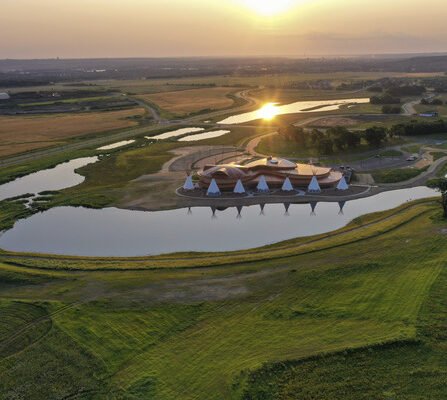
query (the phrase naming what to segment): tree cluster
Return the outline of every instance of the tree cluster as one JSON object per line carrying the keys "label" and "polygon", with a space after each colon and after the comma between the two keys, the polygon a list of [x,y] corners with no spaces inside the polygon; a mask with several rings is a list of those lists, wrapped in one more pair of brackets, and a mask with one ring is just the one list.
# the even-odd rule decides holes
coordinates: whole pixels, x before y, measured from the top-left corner
{"label": "tree cluster", "polygon": [[426,92],[426,88],[424,86],[420,85],[404,85],[402,86],[394,86],[390,87],[387,89],[387,93],[391,96],[397,97],[414,96],[419,96]]}
{"label": "tree cluster", "polygon": [[394,136],[416,136],[436,134],[443,133],[447,132],[447,123],[442,120],[432,121],[434,122],[412,120],[411,122],[405,123],[396,124],[389,129],[390,134]]}
{"label": "tree cluster", "polygon": [[[425,86],[419,85],[398,85],[394,84],[387,87],[385,92],[381,95],[372,96],[370,100],[371,104],[381,104],[385,105],[392,104],[401,104],[401,97],[412,96],[419,96],[423,94],[426,90]],[[379,92],[379,91],[376,87],[375,90],[371,90],[372,88],[368,90]]]}
{"label": "tree cluster", "polygon": [[372,147],[380,147],[387,138],[387,130],[382,127],[367,128],[364,132],[357,132],[351,131],[344,127],[334,127],[330,128],[325,131],[314,129],[310,132],[306,131],[302,128],[291,126],[281,127],[279,131],[287,140],[295,143],[299,146],[305,148],[315,148],[320,155],[330,155],[336,152],[357,148],[361,144],[362,138]]}
{"label": "tree cluster", "polygon": [[400,114],[401,112],[401,107],[397,105],[384,105],[382,108],[382,113],[385,114]]}
{"label": "tree cluster", "polygon": [[383,95],[377,96],[372,96],[370,99],[370,103],[373,104],[383,105],[394,104],[399,104],[401,103],[401,99],[399,97],[395,97],[391,95],[388,93],[384,93]]}
{"label": "tree cluster", "polygon": [[447,179],[443,178],[439,178],[441,179],[435,179],[428,183],[428,187],[429,186],[435,189],[439,192],[441,193],[441,204],[443,208],[444,212],[444,218],[446,218],[447,220]]}
{"label": "tree cluster", "polygon": [[424,99],[421,100],[421,104],[423,105],[440,106],[444,104],[442,100],[438,98],[436,98],[432,100]]}

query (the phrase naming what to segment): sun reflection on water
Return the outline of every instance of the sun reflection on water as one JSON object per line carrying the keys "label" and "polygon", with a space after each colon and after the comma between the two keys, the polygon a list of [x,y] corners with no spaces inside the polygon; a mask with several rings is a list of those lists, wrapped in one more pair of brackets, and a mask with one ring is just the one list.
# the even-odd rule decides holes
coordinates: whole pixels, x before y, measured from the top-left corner
{"label": "sun reflection on water", "polygon": [[261,108],[257,111],[258,115],[258,119],[259,118],[266,120],[271,120],[276,117],[279,113],[279,110],[275,103],[267,103]]}

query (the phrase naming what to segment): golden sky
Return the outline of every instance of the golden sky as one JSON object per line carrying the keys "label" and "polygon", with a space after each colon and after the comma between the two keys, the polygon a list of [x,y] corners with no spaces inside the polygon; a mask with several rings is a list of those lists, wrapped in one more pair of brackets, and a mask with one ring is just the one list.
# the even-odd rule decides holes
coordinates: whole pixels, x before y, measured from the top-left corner
{"label": "golden sky", "polygon": [[234,56],[277,55],[300,56],[342,54],[367,54],[447,51],[447,0],[441,0],[180,0],[0,0],[0,58],[87,57]]}

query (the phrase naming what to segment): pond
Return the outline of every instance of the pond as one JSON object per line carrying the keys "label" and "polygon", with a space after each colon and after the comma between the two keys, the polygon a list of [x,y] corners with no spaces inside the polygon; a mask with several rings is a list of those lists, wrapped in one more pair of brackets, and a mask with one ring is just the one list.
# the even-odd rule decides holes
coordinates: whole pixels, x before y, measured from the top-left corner
{"label": "pond", "polygon": [[314,235],[332,231],[343,227],[355,218],[365,214],[391,209],[411,200],[436,196],[436,192],[425,187],[385,192],[368,198],[353,200],[343,204],[321,202],[317,204],[293,204],[286,210],[287,206],[282,204],[266,205],[262,213],[260,206],[252,206],[241,209],[229,208],[222,210],[213,210],[209,207],[152,212],[136,211],[109,208],[98,210],[69,207],[61,207],[37,214],[16,223],[13,229],[5,232],[0,236],[0,247],[6,250],[88,256],[141,256],[186,251],[226,251],[246,249],[274,243],[293,238]]}
{"label": "pond", "polygon": [[126,141],[122,141],[107,145],[98,148],[95,150],[110,150],[126,146],[134,143],[136,141],[134,140],[124,140]]}
{"label": "pond", "polygon": [[165,132],[161,134],[154,136],[145,136],[146,139],[164,140],[167,139],[184,135],[190,133],[192,133],[201,132],[205,130],[204,128],[192,127],[188,128],[183,128],[172,131]]}
{"label": "pond", "polygon": [[[370,102],[370,98],[352,98],[350,99],[329,100],[309,101],[301,101],[285,105],[277,106],[272,103],[266,105],[258,110],[229,117],[219,122],[221,124],[240,124],[266,118],[266,117],[271,118],[277,115],[281,115],[301,113],[307,113],[324,112],[338,110],[344,105],[361,104],[365,104]],[[266,113],[267,108],[269,112]]]}
{"label": "pond", "polygon": [[84,181],[84,176],[77,174],[75,170],[84,166],[98,161],[98,157],[85,157],[68,161],[60,164],[53,168],[39,171],[14,180],[0,186],[0,200],[18,196],[29,193],[36,194],[43,191],[55,190],[59,190],[77,185]]}
{"label": "pond", "polygon": [[187,142],[198,141],[207,139],[216,138],[224,135],[230,133],[230,131],[228,130],[217,130],[215,131],[206,132],[204,133],[191,135],[183,137],[178,140],[180,142]]}

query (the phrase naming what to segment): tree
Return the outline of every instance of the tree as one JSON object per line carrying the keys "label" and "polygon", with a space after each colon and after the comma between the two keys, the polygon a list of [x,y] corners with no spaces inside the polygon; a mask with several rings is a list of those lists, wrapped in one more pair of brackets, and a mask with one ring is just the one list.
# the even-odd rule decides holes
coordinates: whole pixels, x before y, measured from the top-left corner
{"label": "tree", "polygon": [[377,104],[381,105],[388,104],[399,104],[401,103],[401,99],[397,97],[395,97],[387,93],[384,94],[380,96],[372,96],[370,99],[370,103],[373,104]]}
{"label": "tree", "polygon": [[330,138],[324,137],[322,138],[321,138],[317,144],[318,153],[321,155],[329,155],[333,153],[333,142]]}
{"label": "tree", "polygon": [[327,133],[333,141],[335,146],[340,150],[342,150],[347,147],[350,148],[354,148],[360,145],[361,139],[359,134],[351,131],[344,127],[333,127],[328,129]]}
{"label": "tree", "polygon": [[288,126],[284,126],[280,127],[279,132],[282,135],[289,141],[294,141],[298,145],[304,147],[306,144],[306,139],[307,135],[305,134],[304,129],[300,127],[296,127],[292,125],[286,125]]}
{"label": "tree", "polygon": [[429,186],[435,189],[440,192],[442,196],[441,203],[443,208],[444,214],[444,218],[446,218],[447,220],[447,179],[443,178],[442,179],[438,179],[429,183]]}
{"label": "tree", "polygon": [[400,114],[401,110],[401,106],[385,105],[382,108],[382,113],[385,114]]}
{"label": "tree", "polygon": [[364,133],[365,140],[367,141],[369,145],[375,147],[379,147],[386,138],[387,136],[387,132],[385,128],[383,127],[372,127],[367,129],[366,129]]}
{"label": "tree", "polygon": [[324,136],[323,132],[320,131],[314,128],[310,134],[311,143],[314,145],[318,144],[325,136]]}

